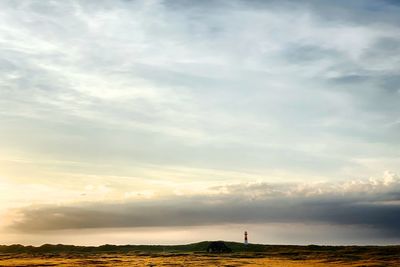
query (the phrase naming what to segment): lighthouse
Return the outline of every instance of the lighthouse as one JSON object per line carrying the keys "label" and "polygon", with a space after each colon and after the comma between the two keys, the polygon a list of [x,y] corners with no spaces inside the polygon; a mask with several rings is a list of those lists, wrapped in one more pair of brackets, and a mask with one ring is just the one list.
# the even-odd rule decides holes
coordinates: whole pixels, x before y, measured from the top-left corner
{"label": "lighthouse", "polygon": [[248,245],[248,234],[246,230],[244,233],[244,245]]}

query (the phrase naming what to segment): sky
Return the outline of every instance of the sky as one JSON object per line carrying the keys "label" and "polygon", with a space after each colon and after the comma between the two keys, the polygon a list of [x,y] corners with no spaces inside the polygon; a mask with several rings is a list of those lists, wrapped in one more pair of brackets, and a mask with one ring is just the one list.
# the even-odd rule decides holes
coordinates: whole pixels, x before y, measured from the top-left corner
{"label": "sky", "polygon": [[243,231],[249,231],[249,242],[271,244],[399,244],[400,238],[400,5],[397,1],[356,0],[352,1],[229,0],[95,0],[80,1],[22,0],[0,0],[0,234],[2,243],[33,245],[60,243],[82,245],[119,244],[178,244],[209,240],[243,241]]}

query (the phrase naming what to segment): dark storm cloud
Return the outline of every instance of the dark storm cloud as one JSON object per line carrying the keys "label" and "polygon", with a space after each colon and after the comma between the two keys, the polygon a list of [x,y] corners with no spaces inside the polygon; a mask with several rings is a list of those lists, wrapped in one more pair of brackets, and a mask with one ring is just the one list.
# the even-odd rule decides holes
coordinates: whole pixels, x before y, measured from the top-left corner
{"label": "dark storm cloud", "polygon": [[342,76],[335,78],[330,79],[335,83],[341,84],[358,83],[367,81],[370,77],[369,76],[357,75],[345,75],[347,76]]}
{"label": "dark storm cloud", "polygon": [[[361,0],[349,1],[343,0],[331,1],[328,3],[324,1],[312,0],[305,0],[301,1],[291,0],[241,0],[237,1],[219,1],[218,5],[234,2],[236,5],[249,6],[258,9],[267,9],[276,11],[297,10],[309,12],[321,19],[321,23],[333,23],[372,24],[376,23],[376,21],[388,23],[400,23],[400,18],[396,15],[400,8],[398,1],[393,0],[383,1],[377,1],[369,0],[365,1]],[[165,3],[169,3],[167,0]]]}
{"label": "dark storm cloud", "polygon": [[365,55],[369,57],[377,57],[377,58],[389,56],[396,56],[400,51],[400,40],[399,38],[391,37],[387,37],[385,38],[381,38],[375,41],[373,45],[365,52]]}
{"label": "dark storm cloud", "polygon": [[384,88],[390,94],[395,95],[393,96],[398,96],[398,95],[400,92],[400,75],[388,75],[380,79],[380,83],[383,89]]}
{"label": "dark storm cloud", "polygon": [[305,64],[309,63],[313,61],[319,61],[327,59],[331,59],[334,57],[342,56],[335,50],[325,49],[321,47],[312,45],[304,45],[292,44],[287,47],[285,51],[283,51],[282,56],[289,62],[294,63]]}
{"label": "dark storm cloud", "polygon": [[240,184],[221,187],[209,188],[214,193],[186,196],[172,196],[151,200],[139,200],[116,204],[96,203],[65,206],[47,206],[26,208],[19,210],[22,220],[14,223],[11,227],[20,231],[32,232],[53,230],[99,228],[140,227],[199,226],[209,225],[258,223],[317,223],[348,226],[355,225],[372,228],[379,231],[383,235],[392,235],[400,238],[400,228],[398,224],[400,217],[400,198],[399,194],[400,184],[397,177],[393,175],[388,175],[385,180],[356,181],[339,184],[302,185]]}

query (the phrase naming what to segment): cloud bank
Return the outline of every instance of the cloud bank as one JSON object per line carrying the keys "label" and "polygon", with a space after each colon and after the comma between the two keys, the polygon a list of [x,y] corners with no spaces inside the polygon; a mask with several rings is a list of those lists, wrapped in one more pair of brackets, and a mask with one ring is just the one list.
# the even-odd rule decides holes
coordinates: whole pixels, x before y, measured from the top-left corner
{"label": "cloud bank", "polygon": [[387,173],[384,178],[348,182],[337,184],[326,183],[310,185],[304,184],[239,184],[210,188],[207,193],[194,195],[173,195],[157,199],[138,200],[119,203],[89,203],[77,205],[32,207],[19,210],[19,220],[9,227],[17,230],[29,232],[74,229],[148,227],[194,226],[237,224],[293,223],[312,224],[320,224],[369,227],[380,232],[384,236],[400,237],[400,230],[398,223],[400,216],[400,178],[393,174]]}

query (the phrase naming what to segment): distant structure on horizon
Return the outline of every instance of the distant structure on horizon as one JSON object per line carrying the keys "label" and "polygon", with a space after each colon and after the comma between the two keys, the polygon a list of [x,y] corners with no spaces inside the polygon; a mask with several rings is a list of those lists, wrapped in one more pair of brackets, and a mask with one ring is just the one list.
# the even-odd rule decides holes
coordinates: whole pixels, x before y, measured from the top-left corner
{"label": "distant structure on horizon", "polygon": [[248,245],[248,234],[246,230],[244,233],[244,245]]}
{"label": "distant structure on horizon", "polygon": [[209,243],[209,244],[207,248],[207,252],[212,253],[231,253],[232,251],[232,249],[228,247],[227,246],[223,241],[216,241]]}

